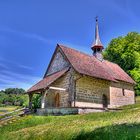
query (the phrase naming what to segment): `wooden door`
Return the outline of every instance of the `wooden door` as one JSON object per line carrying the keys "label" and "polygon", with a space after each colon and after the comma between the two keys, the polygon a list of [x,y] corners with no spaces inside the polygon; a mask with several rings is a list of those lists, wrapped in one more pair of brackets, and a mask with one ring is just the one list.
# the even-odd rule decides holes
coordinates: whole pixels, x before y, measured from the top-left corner
{"label": "wooden door", "polygon": [[102,100],[103,106],[103,108],[107,108],[108,105],[107,96],[103,94]]}
{"label": "wooden door", "polygon": [[59,107],[60,105],[60,96],[58,92],[55,96],[55,107]]}

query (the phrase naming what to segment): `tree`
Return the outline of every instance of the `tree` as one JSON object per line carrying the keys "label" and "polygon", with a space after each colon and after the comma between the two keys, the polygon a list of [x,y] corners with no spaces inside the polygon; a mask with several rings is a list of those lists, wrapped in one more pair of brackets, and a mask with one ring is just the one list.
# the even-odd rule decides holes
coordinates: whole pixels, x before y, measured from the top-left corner
{"label": "tree", "polygon": [[6,88],[4,92],[7,94],[24,94],[25,92],[25,90],[21,88],[7,88],[7,90]]}
{"label": "tree", "polygon": [[3,92],[1,90],[0,95],[0,104],[3,104],[6,98],[8,98],[8,95],[7,95]]}
{"label": "tree", "polygon": [[21,88],[8,88],[4,90],[1,90],[0,93],[0,105],[4,104],[11,105],[26,106],[27,106],[27,104],[28,98],[26,96],[28,95],[24,94],[25,92],[25,90]]}
{"label": "tree", "polygon": [[105,59],[106,59],[118,64],[120,66],[135,80],[137,84],[136,83],[135,90],[137,95],[139,94],[140,96],[140,34],[136,32],[131,32],[126,35],[127,36],[121,37],[119,37],[111,40],[111,41],[106,49],[103,54]]}

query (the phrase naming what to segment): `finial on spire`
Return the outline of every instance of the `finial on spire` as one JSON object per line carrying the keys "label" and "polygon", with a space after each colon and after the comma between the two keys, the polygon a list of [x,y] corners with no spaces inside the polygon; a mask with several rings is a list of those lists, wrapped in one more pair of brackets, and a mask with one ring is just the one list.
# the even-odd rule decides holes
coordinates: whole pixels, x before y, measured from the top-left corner
{"label": "finial on spire", "polygon": [[96,22],[98,22],[98,16],[95,17]]}

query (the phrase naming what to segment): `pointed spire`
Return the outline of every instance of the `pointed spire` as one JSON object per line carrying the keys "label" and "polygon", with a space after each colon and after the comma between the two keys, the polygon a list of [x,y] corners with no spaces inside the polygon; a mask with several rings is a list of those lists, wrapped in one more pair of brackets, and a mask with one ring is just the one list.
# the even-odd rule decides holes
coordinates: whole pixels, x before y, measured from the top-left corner
{"label": "pointed spire", "polygon": [[96,15],[96,19],[95,17],[96,21],[95,34],[95,40],[91,48],[93,50],[96,48],[104,49],[104,48],[100,40],[99,32],[98,21],[98,17]]}

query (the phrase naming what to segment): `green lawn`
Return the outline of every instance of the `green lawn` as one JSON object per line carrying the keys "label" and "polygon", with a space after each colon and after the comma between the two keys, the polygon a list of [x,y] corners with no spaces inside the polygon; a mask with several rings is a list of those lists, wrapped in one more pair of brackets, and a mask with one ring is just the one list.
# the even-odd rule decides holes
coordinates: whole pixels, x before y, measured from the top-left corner
{"label": "green lawn", "polygon": [[0,139],[3,140],[41,140],[43,139],[48,140],[102,140],[136,140],[140,139],[140,98],[138,98],[138,104],[134,105],[125,106],[123,111],[116,112],[94,113],[81,115],[59,116],[38,116],[32,115],[24,117],[16,122],[0,128]]}
{"label": "green lawn", "polygon": [[17,106],[6,106],[4,107],[0,107],[0,115],[3,114],[13,111],[19,107]]}

